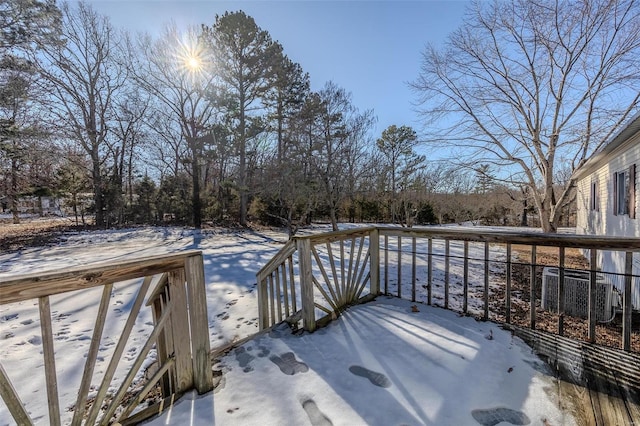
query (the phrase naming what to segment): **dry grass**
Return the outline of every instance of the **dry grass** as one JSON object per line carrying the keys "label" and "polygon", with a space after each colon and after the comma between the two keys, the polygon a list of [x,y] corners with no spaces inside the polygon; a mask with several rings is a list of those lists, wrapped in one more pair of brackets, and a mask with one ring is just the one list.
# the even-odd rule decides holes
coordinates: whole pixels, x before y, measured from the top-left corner
{"label": "dry grass", "polygon": [[14,252],[29,247],[45,246],[58,243],[62,234],[67,231],[81,229],[85,229],[85,226],[76,226],[72,220],[67,218],[21,218],[20,224],[13,224],[11,219],[4,219],[0,220],[0,252]]}

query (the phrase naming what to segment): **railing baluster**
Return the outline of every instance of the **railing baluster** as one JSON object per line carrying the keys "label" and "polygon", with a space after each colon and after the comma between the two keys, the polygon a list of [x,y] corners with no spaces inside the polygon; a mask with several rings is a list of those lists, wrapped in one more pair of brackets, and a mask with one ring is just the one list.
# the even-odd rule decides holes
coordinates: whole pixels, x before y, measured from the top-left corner
{"label": "railing baluster", "polygon": [[597,262],[597,250],[591,248],[590,253],[590,269],[589,292],[589,300],[588,323],[588,339],[593,344],[596,340],[596,311],[595,313],[596,306],[597,282],[596,284],[597,276],[596,272]]}
{"label": "railing baluster", "polygon": [[340,277],[339,294],[341,295],[341,299],[342,303],[346,303],[346,296],[344,296],[346,292],[345,271],[345,258],[344,241],[342,238],[339,242],[340,246],[340,272],[341,270]]}
{"label": "railing baluster", "polygon": [[289,255],[288,261],[289,277],[291,293],[292,306],[293,312],[294,314],[298,312],[296,295],[295,282],[293,263],[293,257]]}
{"label": "railing baluster", "polygon": [[428,242],[427,265],[427,301],[428,305],[432,305],[432,295],[433,273],[433,263],[432,259],[433,245],[433,239],[428,237]]}
{"label": "railing baluster", "polygon": [[174,305],[173,301],[170,300],[154,329],[141,349],[132,365],[120,386],[110,402],[105,413],[100,422],[101,425],[106,425],[111,424],[110,420],[123,399],[127,390],[141,367],[154,343],[158,334],[161,332],[172,312]]}
{"label": "railing baluster", "polygon": [[288,318],[290,317],[289,299],[288,295],[287,282],[286,265],[283,261],[283,263],[279,268],[280,271],[282,275],[282,286],[283,294],[285,309],[285,317]]}
{"label": "railing baluster", "polygon": [[565,293],[565,247],[559,247],[558,268],[559,273],[558,290],[558,301],[557,305],[558,319],[558,334],[563,337],[564,333],[564,329]]}
{"label": "railing baluster", "polygon": [[469,242],[465,240],[464,242],[463,255],[464,259],[463,260],[463,313],[467,315],[468,309],[468,295],[469,273],[468,269],[469,265]]}
{"label": "railing baluster", "polygon": [[450,240],[445,238],[445,260],[444,283],[444,308],[447,309],[449,308],[449,286],[450,264]]}
{"label": "railing baluster", "polygon": [[46,385],[49,413],[49,424],[54,425],[60,425],[60,414],[55,363],[55,356],[53,342],[53,337],[49,296],[39,297],[39,304],[41,327]]}
{"label": "railing baluster", "polygon": [[[315,259],[319,269],[324,279],[326,285],[332,297],[325,296],[328,302],[332,303],[336,306],[338,306],[338,302],[339,300],[336,294],[332,285],[329,277],[323,265],[315,247],[316,246],[311,245],[311,250]],[[330,261],[333,265],[333,260],[331,257]]]}
{"label": "railing baluster", "polygon": [[276,295],[275,302],[276,300],[277,318],[278,318],[277,322],[279,323],[283,321],[282,310],[282,302],[281,287],[279,269],[276,269],[273,274],[275,279],[275,287]]}
{"label": "railing baluster", "polygon": [[537,249],[536,245],[532,245],[531,248],[530,280],[530,328],[535,331],[536,325],[536,262],[536,249]]}
{"label": "railing baluster", "polygon": [[506,248],[506,258],[507,256],[506,265],[506,294],[505,298],[506,310],[506,316],[505,320],[507,324],[511,324],[511,304],[512,270],[512,247],[511,243],[507,243]]}
{"label": "railing baluster", "polygon": [[397,251],[397,297],[402,299],[402,237],[398,236],[397,239],[398,250]]}
{"label": "railing baluster", "polygon": [[0,365],[0,395],[7,406],[7,407],[17,425],[32,425],[33,423],[23,404],[19,398],[16,391],[1,364]]}
{"label": "railing baluster", "polygon": [[373,229],[369,235],[370,269],[370,293],[376,296],[380,294],[380,281],[379,277],[380,263],[379,232],[377,229]]}
{"label": "railing baluster", "polygon": [[484,310],[483,317],[485,321],[489,320],[489,267],[490,257],[489,242],[485,242],[484,245],[484,288],[483,292]]}
{"label": "railing baluster", "polygon": [[384,256],[384,284],[385,294],[389,294],[388,285],[389,279],[388,274],[389,270],[388,263],[388,252],[389,250],[388,235],[385,235],[384,240],[385,247]]}
{"label": "railing baluster", "polygon": [[327,281],[327,285],[334,288],[335,300],[336,302],[341,304],[342,297],[341,294],[339,282],[339,277],[336,270],[335,259],[332,250],[330,241],[326,243],[328,255],[329,262],[331,267],[332,275],[332,281],[328,282]]}
{"label": "railing baluster", "polygon": [[107,392],[112,379],[123,353],[133,327],[151,282],[151,277],[146,277],[139,290],[117,344],[105,373],[97,394],[87,417],[86,424],[94,424],[104,401]]}
{"label": "railing baluster", "polygon": [[412,302],[416,302],[416,237],[412,237],[412,298]]}
{"label": "railing baluster", "polygon": [[269,297],[270,305],[270,325],[276,324],[275,317],[275,305],[280,302],[276,299],[274,287],[274,275],[272,271],[268,278]]}
{"label": "railing baluster", "polygon": [[86,410],[86,402],[90,386],[103,332],[113,284],[107,284],[104,286],[91,341],[82,377],[74,410],[74,414],[72,420],[72,426],[81,425],[84,414]]}
{"label": "railing baluster", "polygon": [[622,324],[623,330],[622,334],[623,350],[627,351],[631,351],[632,311],[632,305],[631,300],[633,259],[633,252],[626,252],[625,257],[625,278],[624,283]]}

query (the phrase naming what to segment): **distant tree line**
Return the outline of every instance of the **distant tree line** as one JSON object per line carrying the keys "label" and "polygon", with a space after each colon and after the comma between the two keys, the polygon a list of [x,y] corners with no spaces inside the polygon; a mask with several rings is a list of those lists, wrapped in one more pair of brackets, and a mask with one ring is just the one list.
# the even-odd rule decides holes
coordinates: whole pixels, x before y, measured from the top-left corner
{"label": "distant tree line", "polygon": [[[405,125],[391,126],[374,136],[375,112],[356,108],[349,92],[329,80],[319,91],[311,91],[310,76],[285,54],[285,48],[243,11],[223,13],[211,25],[182,29],[169,25],[160,36],[132,35],[114,28],[108,20],[85,3],[57,3],[53,0],[5,0],[0,9],[0,201],[18,222],[18,199],[26,196],[63,198],[78,220],[90,214],[98,227],[145,223],[174,223],[200,227],[205,223],[246,225],[252,222],[286,227],[291,235],[310,220],[330,220],[335,230],[339,221],[391,222],[405,225],[462,222],[503,225],[533,224],[535,214],[548,221],[549,204],[552,200],[554,225],[571,220],[571,181],[562,179],[545,163],[553,178],[533,172],[531,180],[505,178],[491,160],[452,164],[430,162],[421,154],[417,132]],[[440,68],[424,68],[415,89],[427,93],[440,75]],[[426,113],[452,111],[448,106],[436,105]],[[424,60],[441,60],[434,51],[428,51]]]}

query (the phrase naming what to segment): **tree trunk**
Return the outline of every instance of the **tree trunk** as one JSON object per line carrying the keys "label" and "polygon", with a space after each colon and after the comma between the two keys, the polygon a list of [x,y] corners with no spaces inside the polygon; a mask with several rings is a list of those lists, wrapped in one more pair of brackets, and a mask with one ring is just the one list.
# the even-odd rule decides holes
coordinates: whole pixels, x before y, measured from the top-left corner
{"label": "tree trunk", "polygon": [[16,158],[12,158],[11,163],[11,181],[10,202],[13,221],[13,224],[19,224],[20,222],[18,207],[18,161]]}
{"label": "tree trunk", "polygon": [[194,228],[199,229],[201,228],[202,216],[202,208],[200,194],[200,181],[199,158],[198,141],[197,137],[190,137],[189,140],[191,146],[192,156],[192,181],[193,191],[192,196],[193,224]]}

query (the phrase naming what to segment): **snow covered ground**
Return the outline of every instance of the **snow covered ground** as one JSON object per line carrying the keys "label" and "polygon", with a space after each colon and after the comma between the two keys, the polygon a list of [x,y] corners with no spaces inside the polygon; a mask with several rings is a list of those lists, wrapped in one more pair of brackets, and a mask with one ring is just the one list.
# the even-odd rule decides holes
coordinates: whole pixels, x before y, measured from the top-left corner
{"label": "snow covered ground", "polygon": [[218,424],[223,425],[493,425],[499,424],[568,425],[575,424],[573,417],[557,408],[557,388],[545,364],[534,355],[529,347],[494,324],[479,322],[442,309],[420,305],[416,313],[409,301],[380,296],[377,301],[351,308],[338,320],[312,334],[292,335],[286,326],[252,340],[223,357],[215,367],[224,371],[224,381],[215,392],[202,396],[190,394],[150,425]]}
{"label": "snow covered ground", "polygon": [[[551,424],[570,424],[570,420],[553,408],[553,395],[544,396],[550,385],[539,364],[523,345],[491,324],[482,324],[446,311],[420,306],[421,313],[409,313],[405,302],[385,299],[374,304],[351,309],[342,320],[312,335],[296,337],[277,332],[246,344],[222,359],[217,367],[225,372],[225,384],[217,393],[202,397],[187,397],[159,422],[174,424],[200,424],[199,418],[221,424],[351,424],[479,424],[492,424],[489,418],[511,415],[514,421],[523,413],[534,425],[548,418]],[[0,255],[0,278],[92,263],[195,249],[203,251],[211,344],[214,349],[258,331],[255,274],[285,243],[287,234],[277,231],[247,231],[209,230],[198,232],[180,228],[140,228],[71,234],[60,244]],[[39,424],[48,424],[37,301],[0,306],[0,359],[31,415]],[[51,298],[59,389],[63,417],[71,419],[72,413],[66,410],[74,404],[101,290],[55,296]],[[104,368],[136,294],[137,282],[120,283],[114,291],[96,374]],[[149,311],[136,322],[131,345],[119,372],[121,376],[134,359],[152,323]],[[6,406],[0,399],[0,425],[11,424]],[[321,225],[312,232],[329,230]]]}

